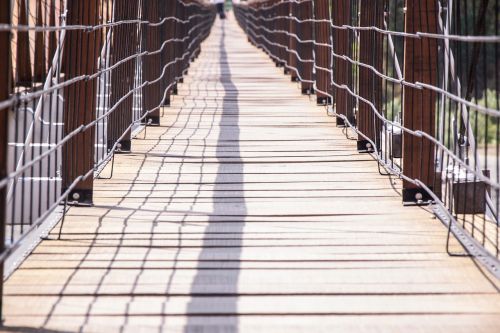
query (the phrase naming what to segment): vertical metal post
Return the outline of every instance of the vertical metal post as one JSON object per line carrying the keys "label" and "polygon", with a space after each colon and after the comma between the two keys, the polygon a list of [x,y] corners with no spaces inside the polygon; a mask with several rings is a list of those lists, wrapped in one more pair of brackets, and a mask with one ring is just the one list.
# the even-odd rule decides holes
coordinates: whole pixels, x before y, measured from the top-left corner
{"label": "vertical metal post", "polygon": [[[274,24],[272,20],[268,20],[270,21],[264,21],[266,29],[268,30],[264,30],[264,35],[265,33],[266,38],[265,42],[267,46],[266,47],[269,51],[271,55],[275,55],[275,46],[273,43],[273,36],[274,38],[273,29],[274,31],[273,24]],[[264,8],[263,14],[265,18],[272,18],[272,9],[266,8],[272,5],[273,0],[268,0],[263,3]],[[272,60],[275,61],[274,57]]]}
{"label": "vertical metal post", "polygon": [[[165,28],[163,32],[163,37],[162,43],[171,39],[175,38],[176,34],[176,22],[173,20],[168,20],[165,24]],[[170,42],[166,47],[162,67],[171,62],[175,59],[175,50],[177,46],[175,42]],[[162,3],[164,13],[166,17],[176,17],[176,9],[175,0],[168,0],[164,3]],[[173,66],[169,66],[167,69],[165,83],[165,88],[174,83],[175,79],[175,74]],[[168,89],[168,90],[166,99],[164,103],[165,106],[169,106],[171,101],[170,97],[173,91],[173,87]]]}
{"label": "vertical metal post", "polygon": [[[129,126],[133,117],[133,96],[131,95],[124,101],[119,102],[127,93],[133,89],[134,83],[136,64],[136,60],[130,61],[130,60],[116,67],[111,73],[111,86],[110,105],[113,106],[119,103],[116,109],[108,116],[108,149],[115,143]],[[118,25],[112,28],[111,46],[109,49],[111,65],[115,64],[122,60],[135,54],[137,47],[138,38],[137,33],[138,29],[136,24],[127,24],[123,25]],[[138,17],[138,0],[114,0],[114,21],[133,20]],[[119,152],[129,152],[131,149],[131,132],[129,128],[126,133],[124,138],[120,141]]]}
{"label": "vertical metal post", "polygon": [[[183,55],[186,55],[182,61],[182,83],[184,82],[184,76],[186,75],[189,68],[189,54],[185,54],[188,52],[188,48],[192,41],[193,35],[189,35],[188,33],[194,25],[193,19],[189,20],[192,13],[192,7],[187,5],[184,9],[184,18],[190,22],[184,26],[183,35],[187,37],[186,41],[183,44],[183,49],[182,51]],[[192,0],[185,0],[183,3],[190,4]]]}
{"label": "vertical metal post", "polygon": [[276,32],[276,20],[274,19],[276,16],[276,5],[277,1],[275,0],[271,0],[266,3],[267,6],[272,6],[271,8],[267,10],[267,17],[272,18],[272,20],[268,22],[268,28],[270,32],[269,31],[268,39],[269,39],[271,43],[269,46],[270,51],[271,49],[271,54],[274,56],[272,59],[277,67],[279,66],[279,61],[275,58],[277,55],[277,50],[278,48],[276,44],[278,42],[277,39],[278,35]]}
{"label": "vertical metal post", "polygon": [[[35,39],[34,62],[34,80],[37,82],[44,82],[46,75],[46,63],[45,58],[46,56],[45,51],[46,51],[45,44],[45,32],[39,31],[35,33]],[[42,9],[42,0],[37,0],[36,7],[36,27],[43,27],[44,23],[44,15]]]}
{"label": "vertical metal post", "polygon": [[[292,35],[296,34],[297,30],[297,23],[293,19],[289,19],[289,31],[290,35],[288,39],[289,47],[290,51],[297,51],[297,41]],[[296,54],[293,52],[289,52],[288,59],[288,63],[290,71],[291,77],[291,81],[294,82],[298,81],[297,68],[297,63],[298,63]],[[293,1],[289,3],[289,10],[288,17],[295,17],[297,13],[297,4]]]}
{"label": "vertical metal post", "polygon": [[316,76],[315,80],[317,89],[317,105],[328,105],[332,103],[332,89],[330,81],[330,73],[327,71],[331,70],[331,46],[330,41],[331,27],[329,22],[325,22],[330,18],[329,12],[330,0],[314,0],[314,17],[316,21],[315,26],[315,56]]}
{"label": "vertical metal post", "polygon": [[[16,85],[19,86],[31,87],[33,82],[33,78],[31,66],[31,57],[29,35],[29,31],[17,31],[16,58]],[[28,13],[27,2],[23,0],[19,2],[19,25],[29,26]]]}
{"label": "vertical metal post", "polygon": [[[182,79],[184,69],[183,62],[179,61],[175,63],[175,76],[179,83],[183,83],[183,77]],[[181,2],[176,2],[176,17],[181,20],[186,20],[185,13],[185,7]],[[176,29],[175,31],[177,39],[181,39],[185,37],[184,32],[188,30],[185,29],[185,24],[178,22],[176,25]],[[185,50],[184,48],[185,42],[179,42],[175,44],[175,48],[176,58],[182,58],[183,54]],[[173,94],[177,94],[177,84],[173,90]]]}
{"label": "vertical metal post", "polygon": [[[335,71],[334,79],[337,85],[342,87],[335,87],[336,112],[341,115],[345,116],[351,124],[355,124],[353,97],[345,87],[352,89],[353,80],[352,65],[350,61],[341,58],[345,56],[352,58],[352,45],[349,38],[349,30],[341,27],[351,24],[351,0],[333,0],[331,8],[332,12],[332,19],[335,26],[334,31],[334,42],[333,49],[335,54],[334,59],[334,65]],[[337,126],[344,126],[346,122],[341,118],[337,118]]]}
{"label": "vertical metal post", "polygon": [[265,31],[264,29],[265,25],[265,21],[263,19],[263,11],[262,7],[264,6],[264,2],[256,2],[255,5],[256,10],[256,14],[257,20],[256,18],[255,26],[257,27],[256,34],[261,36],[256,36],[256,40],[259,48],[263,49],[264,51],[263,45],[265,44],[265,40],[261,37],[265,35]]}
{"label": "vertical metal post", "polygon": [[[100,31],[69,30],[66,37],[65,48],[65,80],[69,80],[82,75],[94,74],[97,69],[97,60],[99,55]],[[81,80],[66,87],[64,93],[64,132],[66,136],[84,125],[94,121],[96,116],[96,99],[97,79]],[[88,173],[94,166],[95,136],[95,126],[83,132],[78,134],[68,141],[63,148],[63,191],[67,190],[77,178]],[[99,7],[100,0],[74,0],[68,2],[68,14],[67,19],[68,25],[81,25],[94,26],[99,23]],[[93,190],[93,175],[80,181],[70,194],[68,200],[74,204],[91,205]]]}
{"label": "vertical metal post", "polygon": [[[180,27],[181,38],[187,37],[184,42],[180,43],[181,47],[181,51],[180,53],[182,58],[184,58],[180,62],[180,77],[179,82],[182,83],[184,82],[184,76],[188,68],[188,58],[185,54],[189,45],[191,41],[190,37],[188,37],[188,33],[191,28],[191,21],[187,24],[181,24]],[[181,11],[181,16],[183,20],[188,20],[190,15],[190,7],[186,6],[186,4],[189,4],[189,0],[185,0],[180,7]]]}
{"label": "vertical metal post", "polygon": [[277,44],[276,22],[275,17],[276,17],[275,13],[276,5],[277,0],[268,0],[264,5],[271,7],[266,10],[266,17],[273,19],[267,22],[267,27],[270,32],[266,32],[268,36],[267,37],[270,42],[268,47],[272,56],[271,58],[277,67],[279,66],[279,61],[275,58],[277,55],[277,49],[276,42]]}
{"label": "vertical metal post", "polygon": [[[158,70],[161,65],[161,55],[154,53],[145,56],[142,63],[143,65],[142,71],[143,77],[143,82],[150,82],[147,86],[143,88],[142,95],[144,112],[149,112],[145,119],[145,124],[160,125],[160,109],[157,107],[161,100],[160,93],[160,89],[161,83],[150,83],[158,78]],[[160,50],[160,26],[143,25],[142,43],[144,50],[142,51],[153,52]],[[158,23],[160,15],[159,12],[159,0],[150,0],[142,2],[142,11],[143,19],[152,23]]]}
{"label": "vertical metal post", "polygon": [[[192,48],[190,56],[189,56],[191,61],[194,61],[201,51],[201,48],[199,43],[199,39],[197,39],[193,45]],[[194,30],[193,33],[194,38],[196,38],[200,35],[202,31],[202,27],[198,26],[198,25],[200,22],[200,17],[196,17],[191,21],[193,22],[193,26],[197,26]],[[201,10],[197,7],[191,9],[191,14],[199,14],[199,10]],[[190,64],[187,65],[190,66]]]}
{"label": "vertical metal post", "polygon": [[[180,67],[177,62],[172,68],[173,72],[172,73],[173,78],[175,82],[172,88],[172,95],[178,95],[178,88],[177,79],[180,75],[181,72]],[[181,56],[181,43],[176,42],[172,44],[173,50],[173,55],[175,59]],[[175,8],[174,10],[176,18],[182,19],[181,4],[176,0],[173,5]],[[176,39],[181,38],[181,31],[182,27],[180,22],[175,21],[174,24],[175,24],[174,35]]]}
{"label": "vertical metal post", "polygon": [[[360,30],[359,45],[359,57],[361,63],[371,66],[372,68],[368,68],[364,66],[359,67],[359,95],[372,103],[380,113],[382,110],[382,87],[383,83],[381,77],[374,72],[373,68],[382,73],[383,68],[383,35],[375,30]],[[380,143],[382,124],[380,120],[375,114],[372,106],[360,99],[357,120],[358,128],[360,132],[365,134],[369,139],[375,143],[377,150],[381,147]],[[360,27],[376,27],[382,29],[384,28],[384,0],[360,0]],[[358,151],[365,152],[371,152],[375,149],[368,140],[361,136],[358,136]]]}
{"label": "vertical metal post", "polygon": [[261,43],[264,47],[263,49],[266,53],[266,49],[269,50],[271,49],[267,40],[269,36],[268,37],[268,32],[269,31],[265,30],[269,28],[269,22],[263,18],[267,18],[267,1],[263,1],[258,4],[259,16],[258,16],[260,20],[259,20],[258,24],[259,28],[262,27],[259,31],[259,33],[264,37],[261,39]]}
{"label": "vertical metal post", "polygon": [[[10,97],[12,83],[11,82],[11,40],[11,30],[0,31],[0,73],[3,73],[4,77],[0,82],[0,101],[6,100]],[[0,109],[0,180],[6,178],[8,174],[7,166],[8,144],[8,108]],[[0,255],[5,251],[6,213],[6,186],[0,189]],[[0,24],[11,25],[11,0],[5,0],[0,5]],[[3,298],[3,285],[4,263],[3,260],[0,264],[0,321],[2,320]]]}
{"label": "vertical metal post", "polygon": [[300,8],[297,13],[298,19],[302,21],[297,28],[297,33],[302,41],[299,45],[299,52],[300,56],[304,61],[299,61],[299,66],[300,76],[302,77],[301,88],[302,94],[309,95],[314,93],[313,80],[313,63],[308,61],[313,60],[313,42],[303,42],[313,40],[313,24],[311,20],[313,17],[313,6],[311,1],[300,4]]}
{"label": "vertical metal post", "polygon": [[277,59],[276,62],[276,67],[282,67],[283,65],[281,54],[283,49],[280,45],[283,45],[283,34],[279,31],[281,31],[281,20],[278,18],[280,14],[280,6],[281,8],[280,0],[276,0],[271,3],[275,6],[272,11],[273,23],[273,29],[274,41],[276,44],[275,51],[275,55]]}
{"label": "vertical metal post", "polygon": [[[433,85],[437,85],[437,73],[438,47],[436,38],[423,38],[405,37],[405,49],[404,76],[407,81],[413,83],[419,82]],[[405,132],[403,136],[403,173],[412,179],[418,179],[432,190],[435,176],[435,160],[433,144],[428,140]],[[405,86],[403,92],[403,125],[408,129],[426,132],[433,137],[435,133],[436,93],[428,89],[417,89]],[[437,33],[438,15],[438,0],[406,0],[406,7],[405,32],[411,34],[418,32]],[[427,193],[414,184],[404,180],[403,187],[403,202],[422,202],[430,199]]]}
{"label": "vertical metal post", "polygon": [[279,21],[280,23],[280,30],[285,31],[281,34],[281,38],[280,42],[283,47],[281,48],[280,57],[282,60],[282,64],[284,68],[284,74],[286,75],[290,74],[290,70],[288,69],[286,65],[288,62],[288,50],[284,47],[288,47],[288,36],[286,33],[289,28],[288,20],[289,8],[289,4],[286,2],[282,2],[279,6],[279,10],[278,14],[280,17]]}
{"label": "vertical metal post", "polygon": [[[48,32],[49,38],[48,36],[48,41],[49,47],[47,61],[47,68],[50,68],[57,49],[57,32],[55,31],[51,31],[53,32]],[[56,0],[51,0],[49,6],[49,26],[51,27],[55,27],[56,25]]]}

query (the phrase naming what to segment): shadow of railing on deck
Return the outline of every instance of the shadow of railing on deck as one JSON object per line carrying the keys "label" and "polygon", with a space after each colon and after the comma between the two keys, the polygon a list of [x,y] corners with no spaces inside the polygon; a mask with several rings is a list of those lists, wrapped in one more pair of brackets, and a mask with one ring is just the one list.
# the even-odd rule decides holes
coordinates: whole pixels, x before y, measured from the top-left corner
{"label": "shadow of railing on deck", "polygon": [[[189,107],[184,103],[181,107],[186,112],[179,112],[171,125],[166,127],[157,138],[152,139],[148,138],[142,139],[148,141],[154,141],[144,153],[131,153],[140,157],[140,165],[123,197],[114,205],[109,206],[97,204],[93,207],[106,209],[99,218],[96,229],[81,235],[76,235],[63,231],[62,241],[72,244],[76,242],[88,240],[85,236],[89,237],[90,243],[82,257],[66,280],[55,301],[47,315],[42,326],[35,329],[45,333],[45,327],[50,326],[50,322],[60,317],[59,311],[62,306],[64,297],[76,281],[78,275],[87,269],[84,264],[92,255],[94,249],[102,247],[101,241],[106,240],[108,233],[102,230],[107,218],[112,218],[113,213],[124,208],[120,207],[135,190],[137,186],[141,186],[140,178],[147,173],[145,169],[148,158],[155,155],[154,151],[161,148],[163,138],[168,135],[171,141],[165,149],[165,153],[160,155],[159,169],[152,173],[154,177],[150,191],[138,204],[138,208],[126,208],[127,212],[122,221],[122,230],[118,239],[119,243],[115,246],[108,264],[102,268],[103,272],[99,279],[88,303],[84,320],[80,325],[79,331],[84,331],[89,324],[91,314],[100,294],[104,293],[105,283],[106,278],[120,261],[118,257],[126,246],[122,243],[125,241],[129,224],[134,218],[140,217],[143,212],[153,213],[151,224],[152,229],[147,240],[149,240],[149,250],[153,248],[152,244],[156,233],[155,228],[158,224],[162,212],[166,211],[172,203],[177,192],[177,187],[171,196],[167,198],[164,209],[154,210],[144,208],[150,199],[154,200],[154,193],[157,187],[162,184],[161,177],[161,166],[166,164],[170,151],[174,146],[177,140],[189,130],[188,125],[190,120],[199,108]],[[145,255],[136,277],[129,293],[120,295],[131,297],[123,314],[125,322],[120,326],[123,331],[127,326],[130,313],[130,305],[135,301],[135,292],[138,285],[138,280],[146,269],[144,265],[147,261],[150,251],[148,250]],[[185,89],[187,94],[198,94],[200,88],[196,82],[191,82]],[[19,329],[24,332],[22,327],[13,327],[12,330]],[[184,160],[179,163],[182,170]],[[170,290],[167,286],[167,295]],[[182,119],[181,115],[187,116]],[[44,256],[45,253],[38,253]],[[72,215],[71,210],[68,215]]]}

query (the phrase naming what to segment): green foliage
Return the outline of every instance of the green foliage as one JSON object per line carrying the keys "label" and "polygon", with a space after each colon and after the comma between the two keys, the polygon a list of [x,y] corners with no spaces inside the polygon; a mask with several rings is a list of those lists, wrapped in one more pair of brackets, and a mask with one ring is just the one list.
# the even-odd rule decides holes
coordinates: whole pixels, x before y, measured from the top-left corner
{"label": "green foliage", "polygon": [[386,101],[385,106],[386,114],[386,118],[390,120],[396,120],[397,118],[401,119],[402,103],[401,105],[402,98],[401,100],[401,95],[395,95],[394,99],[390,98]]}
{"label": "green foliage", "polygon": [[[494,117],[485,115],[480,112],[476,111],[471,111],[471,127],[475,133],[477,145],[483,145],[486,143],[499,143],[499,139],[498,134],[499,128],[500,122],[499,124],[500,117]],[[491,89],[488,89],[484,95],[480,100],[476,101],[477,104],[482,106],[494,109],[498,109],[499,102],[498,97],[498,93]]]}

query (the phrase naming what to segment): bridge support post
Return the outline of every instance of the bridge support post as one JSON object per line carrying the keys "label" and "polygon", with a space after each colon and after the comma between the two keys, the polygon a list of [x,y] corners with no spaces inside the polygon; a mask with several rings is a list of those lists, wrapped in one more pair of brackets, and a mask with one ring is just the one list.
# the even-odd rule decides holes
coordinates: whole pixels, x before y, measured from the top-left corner
{"label": "bridge support post", "polygon": [[[186,20],[189,20],[189,23],[187,25],[183,25],[185,29],[184,30],[184,34],[185,36],[189,36],[185,42],[184,43],[183,52],[189,52],[190,52],[189,48],[192,42],[193,38],[193,36],[197,36],[196,35],[195,31],[193,34],[189,34],[189,31],[194,27],[195,23],[192,18],[190,21],[190,17],[193,13],[193,7],[189,6],[186,6],[184,10],[184,16]],[[188,53],[186,57],[184,58],[183,63],[183,75],[187,75],[190,65],[189,60],[190,54]],[[193,0],[187,0],[183,3],[189,4],[193,2]],[[183,77],[181,82],[185,82]]]}
{"label": "bridge support post", "polygon": [[[373,67],[369,68],[362,66],[359,67],[359,93],[361,97],[371,102],[375,107],[377,111],[382,112],[382,78],[374,72],[374,68],[381,74],[383,70],[383,35],[375,30],[360,30],[359,54],[360,62]],[[376,115],[370,104],[369,104],[360,99],[357,120],[358,130],[368,138],[359,135],[357,143],[358,151],[363,152],[368,152],[379,151],[380,147],[382,124],[381,120]],[[360,10],[360,27],[376,27],[382,29],[384,28],[384,0],[360,0],[359,8]],[[373,147],[371,142],[375,143],[376,147]]]}
{"label": "bridge support post", "polygon": [[263,19],[268,17],[268,10],[267,8],[269,4],[269,1],[262,1],[259,5],[259,10],[260,12],[258,16],[262,18],[259,25],[263,27],[260,32],[263,36],[262,41],[263,46],[264,44],[264,51],[268,53],[272,52],[272,45],[270,45],[268,41],[270,37],[268,31],[270,27],[269,25],[270,25],[269,21]]}
{"label": "bridge support post", "polygon": [[[180,65],[181,73],[181,77],[179,80],[180,84],[184,82],[184,75],[187,74],[188,68],[188,56],[185,56],[181,62],[181,67]],[[186,7],[185,5],[181,5],[181,16],[183,20],[188,20],[190,15],[189,10],[190,7]],[[181,38],[188,36],[188,33],[191,28],[191,24],[181,24]],[[181,51],[181,55],[184,56],[188,46],[192,39],[188,38],[183,42],[181,43],[182,47]],[[189,3],[189,0],[184,3]]]}
{"label": "bridge support post", "polygon": [[[297,67],[298,66],[297,55],[293,52],[297,52],[297,40],[291,35],[296,34],[297,28],[297,23],[293,20],[288,20],[289,22],[288,30],[290,34],[288,38],[288,47],[290,51],[288,53],[288,64],[290,72],[292,82],[298,82]],[[296,17],[297,13],[297,4],[293,1],[289,3],[289,11],[288,15],[291,17]]]}
{"label": "bridge support post", "polygon": [[277,66],[280,67],[284,67],[284,53],[285,49],[282,46],[286,44],[285,34],[280,31],[285,31],[283,22],[283,18],[281,18],[283,11],[283,3],[280,3],[280,1],[276,1],[274,13],[275,13],[276,23],[275,22],[276,33],[275,31],[276,36],[277,48],[276,47],[277,52],[276,55],[278,63]]}
{"label": "bridge support post", "polygon": [[[279,36],[279,42],[282,47],[279,48],[280,67],[284,67],[284,74],[286,75],[290,73],[286,66],[287,60],[287,51],[285,47],[288,46],[288,41],[286,33],[280,31]],[[287,31],[288,27],[288,3],[283,2],[278,5],[278,10],[277,14],[279,17],[278,21],[279,25],[278,29],[281,31]]]}
{"label": "bridge support post", "polygon": [[[175,76],[177,82],[182,83],[183,81],[183,72],[184,70],[183,61],[178,60],[175,65]],[[176,1],[176,8],[177,18],[181,20],[185,20],[186,18],[184,5],[180,2]],[[176,22],[176,27],[175,31],[177,39],[181,39],[185,37],[184,34],[186,30],[184,25],[187,25],[180,22]],[[181,59],[185,50],[184,48],[185,42],[176,42],[175,45],[175,53],[176,58]],[[178,94],[177,84],[173,88],[173,94]]]}
{"label": "bridge support post", "polygon": [[[414,84],[418,82],[433,85],[437,84],[438,45],[436,39],[424,37],[419,38],[405,37],[405,55],[404,78],[410,83]],[[403,171],[405,175],[422,183],[433,190],[436,176],[435,167],[435,153],[433,144],[429,140],[404,132],[403,137]],[[436,93],[428,89],[417,89],[413,87],[405,86],[403,92],[403,126],[411,130],[425,132],[434,137],[435,135]],[[405,32],[411,34],[419,32],[432,33],[437,33],[438,15],[438,0],[406,0],[406,11]],[[432,200],[426,191],[409,181],[403,181],[403,201],[407,203],[424,203]]]}
{"label": "bridge support post", "polygon": [[[169,66],[166,70],[164,81],[163,79],[162,93],[165,94],[164,106],[170,106],[173,89],[174,79],[175,81],[175,75],[173,66]],[[162,43],[175,38],[176,24],[175,20],[169,20],[162,25]],[[175,59],[175,53],[176,43],[170,43],[165,46],[165,49],[162,53],[161,67],[163,70],[164,67]],[[161,9],[162,17],[175,17],[176,11],[175,0],[169,0],[160,3]]]}
{"label": "bridge support post", "polygon": [[[39,32],[35,32],[35,39],[34,62],[34,78],[35,82],[43,82],[47,76],[46,59],[45,61],[46,55],[45,51],[46,49],[45,45],[46,39],[46,33],[42,31],[37,31]],[[44,17],[42,9],[42,0],[37,0],[36,5],[36,27],[43,27],[44,23]]]}
{"label": "bridge support post", "polygon": [[329,10],[330,0],[314,0],[314,17],[317,22],[315,24],[315,47],[316,85],[317,105],[328,105],[332,104],[332,94],[331,75],[329,71],[332,68],[331,63],[331,48],[325,45],[332,45],[331,40],[331,25],[325,21],[330,19]]}
{"label": "bridge support post", "polygon": [[[12,82],[11,49],[11,31],[0,31],[0,73],[3,73],[4,77],[0,82],[0,101],[8,100],[11,93]],[[9,108],[0,109],[0,180],[6,179],[8,173],[7,157],[8,155],[8,118]],[[5,237],[7,220],[6,219],[6,199],[7,187],[0,187],[0,254],[5,251]],[[11,0],[5,0],[0,6],[0,24],[11,25]],[[0,322],[2,321],[3,307],[3,285],[4,263],[3,260],[0,264]]]}
{"label": "bridge support post", "polygon": [[[16,80],[15,85],[18,86],[31,87],[33,83],[33,78],[30,46],[29,33],[30,32],[21,30],[16,33],[17,37],[16,49],[15,80]],[[18,2],[19,10],[19,20],[18,24],[26,26],[29,25],[29,11],[27,7],[28,3],[25,1]],[[9,8],[9,13],[12,11]]]}
{"label": "bridge support post", "polygon": [[[179,66],[176,63],[172,68],[171,72],[172,78],[175,82],[173,83],[171,91],[171,95],[178,95],[178,79],[182,74]],[[172,49],[173,59],[176,59],[181,56],[181,43],[177,42],[172,44]],[[174,21],[174,27],[173,33],[174,38],[182,38],[180,29],[182,28],[180,22]],[[181,10],[179,1],[175,1],[173,5],[173,10],[176,14],[176,18],[183,19],[180,11]]]}
{"label": "bridge support post", "polygon": [[[340,28],[344,25],[351,25],[352,18],[351,15],[351,0],[333,0],[331,8],[332,12],[332,19],[335,26],[333,36],[334,68],[334,80],[336,84],[335,90],[336,113],[345,116],[351,124],[355,125],[354,104],[353,97],[347,89],[353,90],[353,82],[352,65],[349,61],[342,58],[344,56],[352,59],[352,42],[350,38],[348,29]],[[345,119],[339,117],[337,120],[337,126],[346,126]]]}
{"label": "bridge support post", "polygon": [[[161,82],[157,82],[158,70],[161,65],[161,55],[157,53],[146,55],[143,59],[143,65],[142,72],[143,82],[149,82],[142,90],[142,97],[143,115],[146,115],[144,121],[146,125],[160,125],[160,113],[161,91],[160,93]],[[154,52],[159,50],[161,45],[160,38],[160,33],[161,27],[158,26],[144,25],[142,33],[142,43],[143,51],[150,52]],[[151,22],[160,22],[159,4],[158,0],[142,1],[142,12],[143,20]]]}
{"label": "bridge support post", "polygon": [[[277,56],[278,46],[276,45],[278,41],[277,39],[278,35],[276,32],[277,27],[276,26],[276,20],[274,19],[270,21],[269,20],[267,27],[271,32],[268,33],[268,38],[271,42],[269,46],[271,53],[273,57],[272,59],[275,63],[276,67],[279,67],[279,62],[275,57]],[[272,8],[268,9],[267,10],[268,17],[275,18],[276,16],[276,5],[277,1],[275,0],[270,0],[265,4],[268,6],[272,6]]]}
{"label": "bridge support post", "polygon": [[[124,134],[126,135],[120,140],[117,152],[130,152],[131,148],[131,129],[127,130],[133,118],[133,95],[129,96],[125,101],[119,102],[122,97],[133,89],[136,72],[136,60],[128,61],[120,65],[111,72],[111,86],[110,105],[113,106],[120,102],[114,112],[109,115],[107,128],[108,132],[108,149],[111,149],[117,140]],[[124,25],[119,25],[112,28],[112,46],[109,47],[111,64],[115,64],[124,59],[133,55],[138,51],[137,44],[138,40],[137,31],[137,25],[133,24],[128,24]],[[139,12],[138,1],[122,0],[114,0],[114,21],[132,20],[137,18]]]}
{"label": "bridge support post", "polygon": [[[84,175],[69,194],[68,201],[74,204],[92,205],[95,142],[95,125],[69,139],[63,148],[63,192],[73,186],[73,182]],[[79,76],[94,74],[97,69],[97,62],[100,50],[100,31],[69,30],[66,37],[64,66],[65,78],[68,81]],[[86,80],[81,80],[66,87],[64,93],[64,134],[67,135],[96,119],[96,91],[98,78]],[[68,25],[79,25],[94,26],[99,24],[99,9],[100,0],[75,0],[68,2],[68,14],[67,19]]]}
{"label": "bridge support post", "polygon": [[[313,78],[313,52],[313,42],[301,42],[296,45],[301,59],[298,59],[298,63],[301,80],[301,88],[302,94],[309,95],[314,93]],[[303,22],[297,22],[297,34],[302,41],[313,40],[313,22],[307,20],[313,19],[313,6],[311,1],[307,1],[299,4],[299,9],[297,12],[297,18]]]}

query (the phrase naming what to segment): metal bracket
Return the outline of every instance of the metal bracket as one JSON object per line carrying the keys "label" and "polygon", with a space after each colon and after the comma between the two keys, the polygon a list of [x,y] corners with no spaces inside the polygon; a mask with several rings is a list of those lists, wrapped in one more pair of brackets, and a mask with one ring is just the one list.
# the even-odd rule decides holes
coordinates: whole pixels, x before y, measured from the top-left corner
{"label": "metal bracket", "polygon": [[[403,206],[425,206],[433,203],[433,199],[424,189],[418,188],[412,188],[408,189],[403,189],[402,193],[403,201]],[[431,186],[431,191],[433,190]]]}
{"label": "metal bracket", "polygon": [[357,143],[357,149],[359,153],[374,153],[375,151],[375,149],[373,147],[372,143],[367,140],[358,140]]}
{"label": "metal bracket", "polygon": [[145,120],[145,123],[149,125],[158,126],[160,125],[160,117],[158,116],[147,116]]}
{"label": "metal bracket", "polygon": [[121,154],[126,153],[130,153],[131,151],[131,140],[123,140],[119,142],[115,151],[115,153]]}
{"label": "metal bracket", "polygon": [[317,100],[317,104],[318,106],[322,106],[331,105],[332,103],[331,97],[324,96],[320,97],[318,95]]}
{"label": "metal bracket", "polygon": [[169,97],[168,97],[164,100],[163,105],[164,107],[168,107],[171,106],[171,101]]}
{"label": "metal bracket", "polygon": [[88,207],[94,206],[93,205],[93,190],[74,190],[69,193],[67,200],[67,204],[71,206]]}
{"label": "metal bracket", "polygon": [[347,127],[345,120],[343,118],[337,117],[336,124],[337,127]]}
{"label": "metal bracket", "polygon": [[314,88],[305,88],[301,90],[302,95],[311,95],[315,93],[314,90]]}

